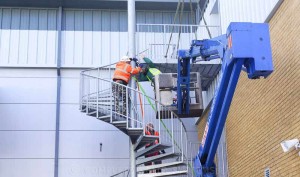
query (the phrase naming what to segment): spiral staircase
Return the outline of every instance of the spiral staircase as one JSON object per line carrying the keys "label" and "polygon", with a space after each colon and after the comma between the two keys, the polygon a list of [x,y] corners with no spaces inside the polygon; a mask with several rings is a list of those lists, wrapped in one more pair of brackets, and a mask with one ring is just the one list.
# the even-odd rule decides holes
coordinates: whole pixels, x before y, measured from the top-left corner
{"label": "spiral staircase", "polygon": [[[135,144],[135,152],[137,171],[137,177],[144,177],[169,176],[193,176],[192,165],[192,161],[188,157],[188,147],[187,132],[185,127],[180,118],[165,106],[161,104],[156,100],[147,96],[138,83],[137,86],[141,89],[135,89],[113,82],[111,77],[114,71],[115,64],[105,66],[82,71],[80,77],[80,111],[97,119],[113,125],[130,137]],[[147,135],[145,132],[147,125],[151,125],[159,134],[158,136],[152,135]],[[152,152],[160,152],[160,155],[149,156]],[[145,146],[156,141],[157,139],[159,143],[151,146]],[[160,169],[159,173],[154,170]]]}

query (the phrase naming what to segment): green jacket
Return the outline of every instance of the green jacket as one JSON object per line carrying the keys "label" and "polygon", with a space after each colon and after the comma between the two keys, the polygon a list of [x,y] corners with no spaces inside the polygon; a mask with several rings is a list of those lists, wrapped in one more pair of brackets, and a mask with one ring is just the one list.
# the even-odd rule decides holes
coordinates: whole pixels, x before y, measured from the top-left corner
{"label": "green jacket", "polygon": [[148,71],[147,69],[146,73],[140,73],[139,75],[139,79],[138,79],[140,82],[145,81],[149,81],[153,82],[154,77],[157,75],[161,74],[161,71],[156,68],[154,63],[148,58],[144,58],[145,63],[147,63],[148,67]]}

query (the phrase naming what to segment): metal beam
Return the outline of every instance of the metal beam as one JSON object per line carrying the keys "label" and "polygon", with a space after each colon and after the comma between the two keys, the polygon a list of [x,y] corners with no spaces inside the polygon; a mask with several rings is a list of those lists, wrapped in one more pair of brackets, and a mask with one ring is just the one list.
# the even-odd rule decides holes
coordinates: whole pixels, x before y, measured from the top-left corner
{"label": "metal beam", "polygon": [[58,37],[57,40],[57,57],[56,55],[57,61],[57,88],[56,107],[56,120],[55,139],[55,153],[54,172],[54,177],[58,177],[58,172],[59,164],[58,166],[59,160],[59,138],[60,120],[60,111],[61,93],[61,42],[62,20],[62,7],[59,7],[58,10],[57,30]]}
{"label": "metal beam", "polygon": [[[135,47],[135,32],[136,24],[135,5],[135,0],[128,0],[128,31],[129,53],[129,57],[134,58],[132,57],[136,57],[135,55],[136,51]],[[134,150],[135,145],[133,141],[134,140],[131,140],[130,145],[130,167],[131,177],[135,177],[137,176],[136,171],[136,167],[135,148]],[[130,110],[132,119],[131,120],[131,127],[134,127],[135,122],[134,121],[134,114],[132,110],[131,112]],[[130,87],[135,88],[136,86],[136,84],[134,80],[132,79],[131,78]],[[131,93],[132,97],[133,104],[136,105],[136,98],[134,93]],[[132,61],[131,63],[132,67],[135,67],[136,66],[135,62]]]}

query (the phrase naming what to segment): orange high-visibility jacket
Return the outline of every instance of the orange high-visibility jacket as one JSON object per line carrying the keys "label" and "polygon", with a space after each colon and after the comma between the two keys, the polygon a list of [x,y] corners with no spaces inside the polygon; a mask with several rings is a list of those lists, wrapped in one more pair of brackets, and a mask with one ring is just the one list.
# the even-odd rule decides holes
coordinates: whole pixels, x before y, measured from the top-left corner
{"label": "orange high-visibility jacket", "polygon": [[140,67],[134,68],[129,64],[125,62],[118,62],[116,65],[116,69],[114,73],[113,79],[116,80],[122,80],[126,82],[127,84],[129,81],[132,73],[133,74],[137,74],[139,73],[141,69]]}
{"label": "orange high-visibility jacket", "polygon": [[[147,144],[146,145],[145,147],[147,148],[148,147],[155,145],[159,143],[159,139],[156,139],[155,142]],[[145,133],[146,135],[159,136],[159,132],[155,131],[154,134],[154,135],[149,132],[151,131],[145,131]],[[149,157],[159,155],[160,153],[161,152],[157,151],[155,152],[154,152],[150,154],[146,155],[146,157]]]}

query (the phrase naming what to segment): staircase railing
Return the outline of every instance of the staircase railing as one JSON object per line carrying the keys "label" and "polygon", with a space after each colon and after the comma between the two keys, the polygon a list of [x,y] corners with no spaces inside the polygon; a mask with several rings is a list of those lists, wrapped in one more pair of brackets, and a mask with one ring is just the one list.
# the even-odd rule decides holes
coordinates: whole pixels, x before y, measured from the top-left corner
{"label": "staircase railing", "polygon": [[128,169],[126,170],[125,170],[116,174],[115,174],[109,177],[129,177],[130,173],[130,170]]}
{"label": "staircase railing", "polygon": [[[115,64],[105,66],[82,71],[80,77],[80,110],[90,115],[93,115],[99,119],[105,118],[109,117],[112,124],[121,121],[126,121],[126,130],[139,129],[143,131],[143,136],[150,136],[144,131],[150,123],[159,134],[159,143],[169,145],[172,147],[168,149],[167,148],[166,153],[174,153],[178,155],[172,159],[175,161],[187,162],[188,158],[188,149],[187,132],[183,123],[179,117],[167,107],[163,105],[159,102],[140,91],[113,81],[112,78]],[[135,97],[138,102],[133,102]],[[188,165],[184,168],[188,169]]]}

